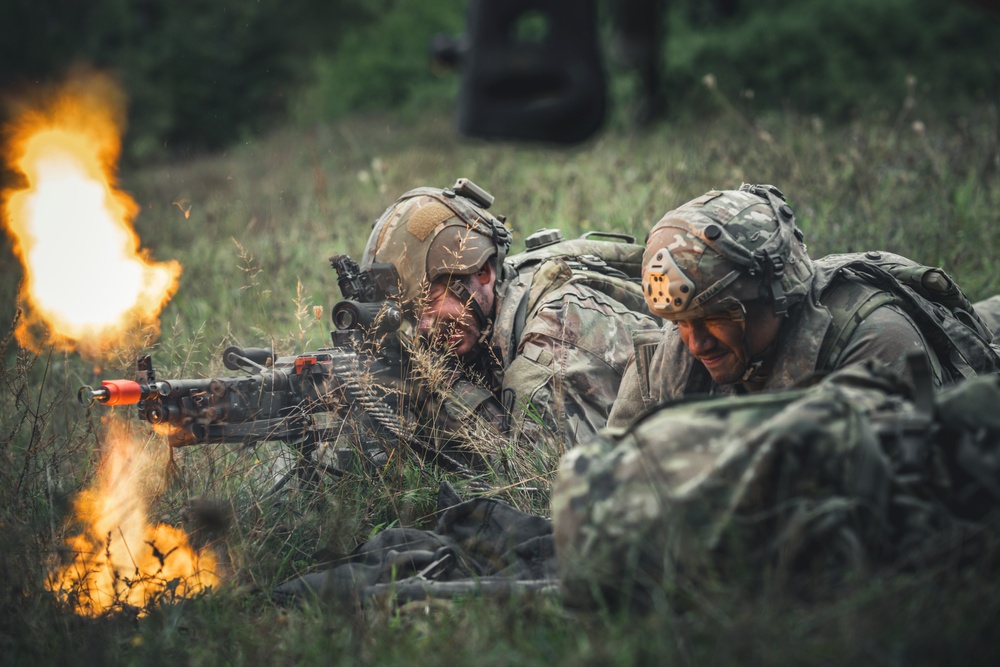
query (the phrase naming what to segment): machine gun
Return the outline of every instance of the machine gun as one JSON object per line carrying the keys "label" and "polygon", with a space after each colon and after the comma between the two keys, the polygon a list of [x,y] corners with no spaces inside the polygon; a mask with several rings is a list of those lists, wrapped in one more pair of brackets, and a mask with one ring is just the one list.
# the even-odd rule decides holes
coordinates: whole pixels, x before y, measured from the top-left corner
{"label": "machine gun", "polygon": [[[231,346],[222,353],[225,367],[241,374],[223,377],[192,379],[163,379],[158,377],[149,354],[138,357],[135,380],[103,380],[100,387],[81,386],[77,396],[82,405],[136,405],[139,417],[153,425],[166,425],[170,446],[280,441],[294,447],[299,453],[298,476],[313,477],[318,469],[339,476],[341,469],[322,465],[314,459],[319,442],[335,441],[343,426],[318,416],[331,413],[342,416],[357,408],[371,439],[381,446],[381,457],[403,444],[424,458],[469,477],[475,476],[465,465],[420,443],[417,420],[403,418],[410,406],[406,386],[409,361],[397,335],[402,319],[398,301],[398,277],[392,264],[376,264],[364,271],[347,255],[330,257],[344,299],[334,306],[331,315],[335,328],[331,333],[333,346],[292,356],[276,357],[271,349]],[[379,446],[363,448],[370,459]]]}

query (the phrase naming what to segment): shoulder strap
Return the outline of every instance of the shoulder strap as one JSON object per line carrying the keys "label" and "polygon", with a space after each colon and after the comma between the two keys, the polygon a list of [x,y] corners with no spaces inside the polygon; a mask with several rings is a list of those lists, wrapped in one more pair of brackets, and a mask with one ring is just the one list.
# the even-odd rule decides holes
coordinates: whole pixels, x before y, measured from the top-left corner
{"label": "shoulder strap", "polygon": [[906,258],[888,253],[871,252],[863,254],[848,254],[823,258],[820,264],[827,276],[823,299],[824,304],[829,306],[834,320],[822,345],[818,368],[827,369],[835,362],[861,321],[877,308],[892,303],[909,315],[937,357],[933,359],[935,375],[950,382],[972,375],[1000,370],[1000,352],[989,342],[992,336],[984,337],[980,323],[961,316],[966,299],[957,286],[942,270],[920,265]]}
{"label": "shoulder strap", "polygon": [[860,324],[877,309],[885,305],[898,302],[895,296],[891,293],[860,282],[840,279],[825,292],[823,302],[830,312],[832,321],[821,346],[817,361],[817,370],[831,370],[841,355]]}
{"label": "shoulder strap", "polygon": [[527,314],[530,290],[525,290],[522,295],[518,303],[515,313],[513,325],[513,333],[512,337],[515,347],[520,340],[526,325]]}

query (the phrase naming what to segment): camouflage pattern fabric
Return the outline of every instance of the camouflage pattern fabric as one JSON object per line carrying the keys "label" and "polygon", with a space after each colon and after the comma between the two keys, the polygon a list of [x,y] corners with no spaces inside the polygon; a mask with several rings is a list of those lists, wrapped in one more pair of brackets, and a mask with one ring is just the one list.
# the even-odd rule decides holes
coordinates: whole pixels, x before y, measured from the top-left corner
{"label": "camouflage pattern fabric", "polygon": [[[700,318],[729,309],[734,303],[756,300],[766,295],[779,296],[783,301],[794,302],[809,294],[814,269],[791,210],[770,186],[746,186],[749,190],[729,191],[711,191],[665,214],[650,230],[643,259],[643,289],[653,313],[671,320]],[[771,262],[779,263],[782,270],[776,271]]]}
{"label": "camouflage pattern fabric", "polygon": [[[644,313],[636,312],[594,286],[595,278],[584,271],[573,269],[562,258],[550,258],[508,277],[500,287],[494,328],[489,350],[480,355],[478,366],[464,366],[455,357],[433,352],[410,354],[410,374],[405,382],[417,437],[436,452],[442,452],[480,473],[487,467],[513,479],[552,469],[558,456],[603,428],[632,351],[631,338],[634,331],[657,331],[658,321]],[[638,294],[638,285],[621,280]]]}
{"label": "camouflage pattern fabric", "polygon": [[463,197],[451,196],[436,188],[417,188],[406,193],[387,209],[374,224],[360,263],[361,268],[369,268],[375,263],[388,263],[394,265],[400,280],[400,298],[403,303],[413,303],[422,298],[429,284],[445,275],[465,275],[475,272],[488,258],[505,253],[511,236],[498,218]]}
{"label": "camouflage pattern fabric", "polygon": [[[399,299],[406,312],[418,311],[432,281],[473,274],[488,261],[495,264],[497,275],[494,310],[491,314],[467,290],[451,292],[468,303],[484,336],[472,351],[463,351],[463,359],[444,359],[443,350],[430,350],[421,364],[417,347],[425,344],[412,335],[417,380],[408,391],[418,412],[417,425],[439,451],[467,449],[471,461],[484,456],[483,442],[497,443],[498,435],[509,441],[491,449],[500,451],[511,441],[558,454],[603,428],[630,354],[632,331],[657,328],[656,319],[632,309],[646,310],[639,286],[627,278],[573,267],[601,257],[551,257],[557,246],[570,253],[572,244],[558,244],[540,252],[522,252],[520,258],[506,256],[512,237],[502,218],[490,213],[491,195],[469,191],[467,179],[460,179],[452,189],[417,188],[404,194],[376,220],[360,263],[362,270],[378,264],[392,264],[399,279]],[[605,243],[613,263],[638,264],[632,257],[641,247],[631,244]],[[592,249],[602,244],[582,238],[573,247]]]}
{"label": "camouflage pattern fabric", "polygon": [[[659,322],[645,314],[634,311],[592,286],[583,272],[575,271],[562,259],[550,259],[528,271],[522,272],[502,285],[493,340],[495,356],[503,364],[502,397],[511,414],[511,436],[519,442],[561,451],[587,439],[604,426],[632,351],[631,338],[633,332],[659,329]],[[517,325],[519,311],[524,313],[522,326]]]}
{"label": "camouflage pattern fabric", "polygon": [[973,304],[974,308],[993,333],[996,339],[1000,341],[1000,295],[995,295],[987,299]]}
{"label": "camouflage pattern fabric", "polygon": [[438,493],[439,519],[434,531],[392,527],[382,531],[344,557],[335,567],[297,577],[276,587],[270,594],[275,601],[287,604],[319,599],[350,607],[374,600],[393,599],[400,603],[415,599],[442,598],[473,594],[508,595],[519,592],[557,593],[556,568],[550,520],[522,512],[497,499],[479,498],[463,502],[449,485],[443,484]]}
{"label": "camouflage pattern fabric", "polygon": [[[767,391],[783,391],[820,374],[867,361],[877,361],[903,377],[908,373],[907,356],[922,351],[927,356],[935,384],[941,386],[982,373],[994,373],[1000,366],[1000,350],[951,317],[943,308],[936,307],[903,286],[890,291],[847,269],[856,257],[844,255],[814,260],[815,271],[810,296],[791,310],[775,344],[773,366],[762,387]],[[635,340],[635,358],[623,378],[622,389],[609,417],[609,425],[622,427],[646,409],[692,395],[732,395],[746,393],[741,384],[716,386],[706,370],[687,350],[674,326],[667,324],[658,340],[641,333]],[[913,262],[889,253],[880,254],[904,262]],[[843,328],[849,322],[849,335]],[[893,279],[885,273],[886,282]],[[830,345],[842,333],[841,339]]]}
{"label": "camouflage pattern fabric", "polygon": [[984,376],[963,382],[920,405],[904,398],[910,391],[877,366],[869,364],[839,371],[809,390],[682,403],[651,412],[626,429],[610,429],[564,456],[555,485],[552,506],[557,555],[566,601],[577,606],[632,604],[644,607],[666,601],[674,605],[685,593],[715,582],[808,586],[814,592],[824,582],[834,587],[844,574],[863,572],[880,565],[915,566],[949,554],[988,524],[996,529],[995,514],[1000,498],[1000,375]]}

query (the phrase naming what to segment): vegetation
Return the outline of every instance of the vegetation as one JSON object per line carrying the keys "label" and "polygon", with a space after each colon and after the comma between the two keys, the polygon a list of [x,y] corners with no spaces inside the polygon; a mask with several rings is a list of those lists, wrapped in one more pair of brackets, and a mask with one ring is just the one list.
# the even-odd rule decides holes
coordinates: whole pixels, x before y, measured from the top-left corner
{"label": "vegetation", "polygon": [[[458,77],[429,68],[428,45],[434,33],[462,33],[464,4],[459,0],[272,0],[203,3],[190,0],[91,0],[52,0],[42,3],[18,2],[6,10],[0,29],[0,100],[61,76],[70,65],[83,63],[117,73],[131,99],[127,157],[140,160],[225,147],[260,136],[287,121],[309,124],[352,113],[401,108],[413,114],[431,109],[445,114],[454,102]],[[958,111],[968,102],[994,99],[1000,87],[1000,23],[982,0],[959,3],[942,0],[839,0],[785,0],[678,2],[665,3],[663,68],[670,118],[699,117],[718,111],[698,83],[706,73],[713,73],[721,90],[743,107],[765,110],[786,109],[842,119],[892,103],[906,92],[906,76],[915,75],[918,93],[940,107]],[[617,66],[609,5],[602,1],[600,17],[603,49],[611,76],[614,101],[627,108],[634,77]],[[731,16],[714,9],[724,4],[736,7]]]}
{"label": "vegetation", "polygon": [[[400,193],[419,184],[446,185],[465,175],[492,191],[515,234],[515,250],[536,227],[558,227],[572,235],[594,229],[628,232],[640,238],[663,212],[713,187],[735,187],[744,181],[776,184],[789,195],[814,255],[882,247],[949,270],[975,301],[1000,290],[994,267],[1000,195],[1000,123],[995,106],[969,105],[961,115],[940,116],[924,107],[916,82],[899,102],[842,125],[783,111],[750,115],[708,79],[702,92],[721,112],[707,120],[663,124],[639,134],[615,128],[589,143],[569,151],[458,140],[444,118],[376,114],[274,133],[222,154],[163,163],[121,173],[123,186],[142,205],[135,229],[155,260],[178,259],[184,266],[180,289],[162,315],[162,333],[152,352],[163,373],[188,375],[219,370],[218,351],[229,344],[273,342],[281,354],[313,348],[327,342],[328,321],[313,317],[313,306],[330,306],[339,297],[326,257],[343,251],[358,257],[373,219]],[[983,663],[997,658],[990,622],[999,610],[997,574],[987,568],[886,575],[854,584],[835,600],[806,602],[765,595],[751,598],[721,584],[673,616],[632,619],[609,614],[577,615],[550,599],[480,600],[364,610],[275,607],[266,594],[272,586],[350,550],[385,525],[432,527],[436,486],[404,464],[386,478],[329,485],[321,492],[268,495],[279,448],[197,447],[178,451],[169,477],[163,441],[137,424],[133,431],[164,460],[162,487],[151,516],[190,529],[200,543],[211,543],[228,567],[222,589],[195,600],[162,604],[140,619],[117,615],[86,621],[62,609],[42,587],[47,571],[60,556],[72,499],[93,477],[103,430],[96,414],[74,404],[75,389],[96,377],[128,377],[141,340],[98,368],[72,354],[21,351],[7,336],[0,376],[0,558],[0,647],[6,663],[268,664],[359,663],[596,664],[753,662],[898,664]],[[0,315],[5,326],[15,319],[16,262],[7,248],[1,256]],[[224,519],[206,521],[206,506]]]}
{"label": "vegetation", "polygon": [[736,13],[725,19],[708,20],[704,7],[675,6],[670,16],[666,74],[671,90],[684,91],[680,96],[688,113],[698,100],[696,83],[707,71],[715,74],[723,91],[747,105],[759,108],[791,108],[800,112],[842,118],[883,106],[906,92],[907,78],[913,76],[921,97],[934,99],[937,107],[956,109],[969,102],[994,98],[1000,85],[996,39],[1000,24],[967,3],[944,3],[933,0],[887,0],[874,4],[860,0],[831,3],[820,0],[767,0],[751,3],[736,3]]}

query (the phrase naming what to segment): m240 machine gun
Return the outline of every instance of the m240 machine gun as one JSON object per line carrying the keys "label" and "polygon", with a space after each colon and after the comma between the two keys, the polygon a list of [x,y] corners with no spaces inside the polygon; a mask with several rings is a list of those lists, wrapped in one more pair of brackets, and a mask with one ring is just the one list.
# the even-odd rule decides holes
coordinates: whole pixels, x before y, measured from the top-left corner
{"label": "m240 machine gun", "polygon": [[170,446],[227,443],[251,444],[267,441],[282,441],[299,452],[298,475],[312,477],[318,469],[339,475],[340,468],[320,465],[314,458],[319,443],[336,441],[343,425],[328,418],[331,412],[343,417],[353,410],[364,423],[368,442],[378,444],[364,449],[369,460],[383,458],[396,447],[407,446],[423,458],[460,472],[468,472],[463,465],[443,454],[425,449],[417,436],[417,421],[408,417],[407,356],[397,336],[402,319],[398,301],[398,277],[392,264],[377,264],[363,271],[349,256],[341,255],[330,258],[344,299],[332,308],[332,346],[291,356],[276,357],[271,349],[231,346],[223,352],[224,367],[239,374],[223,377],[188,379],[164,379],[158,376],[149,355],[138,357],[135,380],[104,380],[98,388],[83,386],[78,393],[79,402],[87,406],[97,403],[109,406],[136,405],[139,417],[153,425],[166,425]]}

